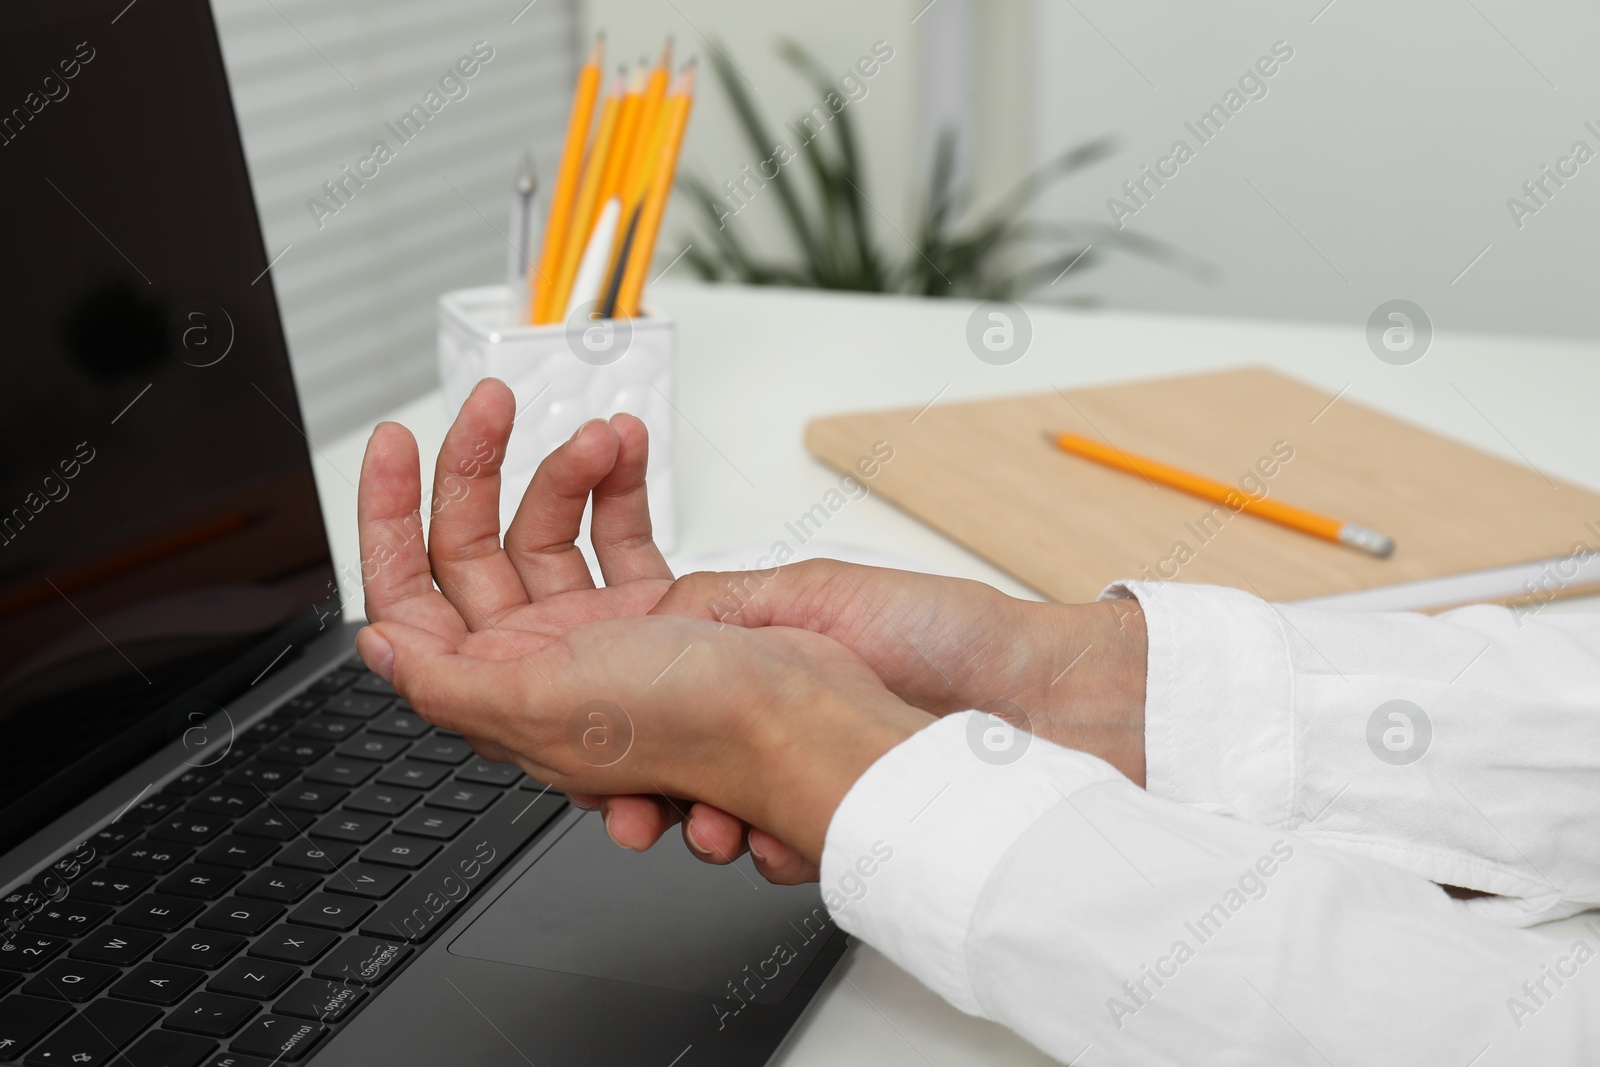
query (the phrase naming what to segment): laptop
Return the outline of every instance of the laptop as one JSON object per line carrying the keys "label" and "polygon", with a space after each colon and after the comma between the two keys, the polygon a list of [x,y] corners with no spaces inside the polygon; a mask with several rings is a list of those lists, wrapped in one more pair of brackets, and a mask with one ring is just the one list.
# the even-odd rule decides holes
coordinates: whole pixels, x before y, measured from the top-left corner
{"label": "laptop", "polygon": [[598,819],[513,767],[480,759],[458,735],[433,728],[358,660],[328,546],[278,311],[211,13],[205,0],[80,0],[9,6],[0,38],[0,195],[5,218],[0,438],[0,1063],[89,1067],[263,1067],[267,1065],[760,1065],[773,1057],[845,948],[814,887],[769,886],[745,860],[724,868],[700,864],[672,838],[643,856],[613,846]]}

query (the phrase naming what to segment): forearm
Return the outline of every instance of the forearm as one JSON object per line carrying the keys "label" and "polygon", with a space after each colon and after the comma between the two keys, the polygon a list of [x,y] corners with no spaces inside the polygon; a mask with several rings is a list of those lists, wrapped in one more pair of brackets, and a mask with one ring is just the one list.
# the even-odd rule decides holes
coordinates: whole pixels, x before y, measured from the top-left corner
{"label": "forearm", "polygon": [[[1582,1044],[1600,1039],[1600,987],[1573,974],[1594,952],[1482,921],[1426,881],[1391,866],[1332,851],[1292,833],[1167,802],[1138,790],[1093,757],[1039,742],[1017,763],[998,767],[973,758],[965,743],[968,716],[951,716],[886,754],[850,791],[830,826],[822,867],[823,894],[840,925],[877,947],[958,1007],[1005,1023],[1064,1063],[1093,1048],[1096,1063],[1188,1063],[1195,1048],[1231,1048],[1247,1062],[1479,1063],[1578,1063]],[[1560,985],[1545,977],[1548,967],[1566,976]]]}

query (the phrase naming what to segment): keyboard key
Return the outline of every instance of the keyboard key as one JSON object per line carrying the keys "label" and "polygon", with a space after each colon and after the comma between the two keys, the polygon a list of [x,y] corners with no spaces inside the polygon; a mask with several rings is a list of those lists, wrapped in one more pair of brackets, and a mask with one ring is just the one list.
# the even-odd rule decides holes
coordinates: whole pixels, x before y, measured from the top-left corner
{"label": "keyboard key", "polygon": [[110,1062],[119,1050],[161,1016],[159,1009],[143,1005],[103,999],[90,1004],[37,1047],[23,1062],[31,1067],[54,1067],[59,1064],[77,1067],[102,1067]]}
{"label": "keyboard key", "polygon": [[197,1067],[219,1046],[213,1041],[203,1037],[158,1030],[143,1036],[113,1067]]}
{"label": "keyboard key", "polygon": [[352,787],[359,786],[378,770],[377,766],[370,762],[334,756],[328,758],[309,768],[304,775],[304,780]]}
{"label": "keyboard key", "polygon": [[363,861],[414,869],[426,863],[440,848],[439,844],[408,837],[403,837],[392,833],[383,836],[360,854]]}
{"label": "keyboard key", "polygon": [[480,814],[505,793],[496,787],[458,783],[449,783],[432,792],[425,802],[426,806]]}
{"label": "keyboard key", "polygon": [[194,994],[168,1016],[164,1024],[171,1029],[214,1037],[224,1037],[233,1033],[261,1009],[252,1001],[210,992],[200,992]]}
{"label": "keyboard key", "polygon": [[[396,938],[419,944],[433,934],[469,896],[566,808],[565,799],[556,793],[534,797],[524,806],[520,795],[493,808],[416,875],[363,923],[360,932],[382,938]],[[466,884],[470,893],[452,898],[444,896],[439,889],[447,877]]]}
{"label": "keyboard key", "polygon": [[226,828],[228,820],[223,817],[193,813],[185,813],[179,817],[163,819],[153,824],[147,832],[147,837],[164,842],[179,842],[194,846],[207,844]]}
{"label": "keyboard key", "polygon": [[353,929],[376,905],[347,895],[341,896],[319,891],[310,897],[288,916],[290,922],[308,926],[341,931]]}
{"label": "keyboard key", "polygon": [[226,1050],[207,1058],[199,1067],[277,1067],[277,1061],[255,1056],[244,1055],[234,1051]]}
{"label": "keyboard key", "polygon": [[456,776],[457,781],[468,782],[485,785],[510,786],[522,778],[522,771],[513,764],[493,762],[479,758],[475,758],[460,768]]}
{"label": "keyboard key", "polygon": [[182,796],[191,796],[203,789],[221,775],[220,768],[208,767],[194,767],[166,785],[162,792],[167,795]]}
{"label": "keyboard key", "polygon": [[116,905],[124,904],[154,882],[154,877],[150,875],[112,869],[106,869],[77,883],[72,890],[73,898],[84,901]]}
{"label": "keyboard key", "polygon": [[287,784],[298,776],[298,768],[284,764],[264,762],[252,762],[233,771],[224,780],[228,785],[244,789],[264,791],[269,793]]}
{"label": "keyboard key", "polygon": [[198,968],[204,970],[213,970],[223,965],[247,943],[246,937],[219,931],[190,930],[176,936],[164,945],[153,957],[157,961],[180,966]]}
{"label": "keyboard key", "polygon": [[261,753],[261,758],[274,762],[304,766],[315,762],[323,757],[332,748],[328,743],[297,738],[289,738],[274,743],[265,747]]}
{"label": "keyboard key", "polygon": [[427,734],[430,729],[429,724],[413,711],[396,709],[377,716],[368,723],[367,733],[417,739]]}
{"label": "keyboard key", "polygon": [[296,811],[282,811],[269,808],[254,813],[240,821],[234,828],[238,834],[278,841],[285,841],[298,837],[303,830],[315,821],[315,815]]}
{"label": "keyboard key", "polygon": [[243,872],[234,868],[195,864],[186,864],[158,884],[157,891],[204,900],[213,900],[218,898],[243,876]]}
{"label": "keyboard key", "polygon": [[87,873],[95,858],[95,849],[85,844],[80,846],[80,850],[59,859],[48,869],[47,875],[54,880],[70,885]]}
{"label": "keyboard key", "polygon": [[0,968],[28,973],[37,971],[62,951],[70,942],[63,938],[50,935],[17,933],[0,941]]}
{"label": "keyboard key", "polygon": [[410,876],[400,870],[356,862],[345,867],[336,875],[328,879],[325,887],[328,891],[373,899],[382,899],[394,892]]}
{"label": "keyboard key", "polygon": [[259,933],[276,921],[283,911],[282,906],[276,903],[233,897],[213,905],[200,919],[196,920],[196,925],[205,929],[252,936]]}
{"label": "keyboard key", "polygon": [[396,940],[357,936],[346,940],[312,971],[315,976],[335,981],[347,981],[374,986],[386,979],[397,965],[413,951],[402,942]]}
{"label": "keyboard key", "polygon": [[462,763],[473,755],[472,747],[462,738],[436,734],[415,743],[407,754],[409,758],[426,761],[454,765]]}
{"label": "keyboard key", "polygon": [[118,823],[102,829],[90,838],[90,843],[96,850],[98,854],[109,854],[137,836],[139,832],[138,828]]}
{"label": "keyboard key", "polygon": [[302,811],[320,813],[330,810],[348,795],[348,791],[331,785],[302,782],[282,790],[272,798],[273,806],[283,811]]}
{"label": "keyboard key", "polygon": [[103,926],[90,937],[83,940],[70,951],[71,957],[105,963],[121,967],[129,966],[139,960],[162,940],[158,934],[147,931],[118,926]]}
{"label": "keyboard key", "polygon": [[314,742],[341,742],[361,730],[362,724],[354,719],[343,716],[318,714],[296,724],[291,732],[291,738],[304,739]]}
{"label": "keyboard key", "polygon": [[458,812],[424,809],[418,809],[397,822],[394,829],[398,833],[442,840],[450,840],[472,822],[472,816]]}
{"label": "keyboard key", "polygon": [[273,718],[299,719],[319,710],[322,704],[321,698],[302,695],[290,699],[274,711]]}
{"label": "keyboard key", "polygon": [[205,979],[205,974],[201,971],[155,962],[146,962],[138,966],[111,989],[111,996],[164,1005],[176,1004]]}
{"label": "keyboard key", "polygon": [[237,895],[282,903],[291,903],[300,899],[319,883],[320,879],[317,875],[276,868],[254,872],[236,891]]}
{"label": "keyboard key", "polygon": [[261,866],[278,851],[279,846],[271,841],[234,834],[229,834],[219,839],[200,852],[196,859],[198,863],[249,870]]}
{"label": "keyboard key", "polygon": [[271,1007],[274,1013],[328,1023],[337,1022],[367,995],[362,989],[342,983],[315,979],[305,979],[295,985]]}
{"label": "keyboard key", "polygon": [[305,694],[326,697],[339,692],[351,685],[359,676],[364,668],[357,660],[351,668],[338,670],[319,679],[305,690]]}
{"label": "keyboard key", "polygon": [[24,928],[33,933],[49,934],[70,937],[80,936],[97,926],[112,914],[112,908],[104,905],[78,902],[74,899],[69,899],[59,905],[52,905],[38,912],[24,924]]}
{"label": "keyboard key", "polygon": [[252,958],[241,958],[228,965],[206,985],[209,992],[237,995],[262,1000],[274,997],[301,975],[299,968],[288,964]]}
{"label": "keyboard key", "polygon": [[368,731],[339,746],[336,750],[336,755],[348,758],[385,762],[399,755],[408,747],[404,739],[395,737],[374,736]]}
{"label": "keyboard key", "polygon": [[6,971],[0,971],[0,995],[10,992],[13,988],[23,980],[23,976],[17,973]]}
{"label": "keyboard key", "polygon": [[116,968],[99,964],[60,959],[51,963],[24,985],[22,992],[55,999],[79,1002],[90,1000],[98,991],[121,974]]}
{"label": "keyboard key", "polygon": [[389,694],[353,691],[333,696],[324,703],[323,707],[325,711],[339,715],[367,719],[392,706],[396,698],[391,690]]}
{"label": "keyboard key", "polygon": [[446,766],[405,760],[387,767],[375,780],[380,784],[422,789],[429,789],[435,786],[449,774],[449,768]]}
{"label": "keyboard key", "polygon": [[342,811],[337,811],[325,816],[310,828],[309,833],[312,837],[364,844],[371,840],[388,827],[388,820],[373,815]]}
{"label": "keyboard key", "polygon": [[349,859],[356,851],[356,846],[333,841],[324,841],[313,843],[297,842],[286,847],[276,860],[276,865],[289,868],[327,873],[335,870]]}
{"label": "keyboard key", "polygon": [[326,1028],[312,1022],[269,1014],[257,1019],[233,1041],[231,1048],[235,1051],[265,1057],[275,1062],[297,1062],[305,1057],[326,1032]]}
{"label": "keyboard key", "polygon": [[165,932],[177,931],[204,906],[195,900],[151,893],[141,897],[118,914],[116,921],[120,924]]}
{"label": "keyboard key", "polygon": [[402,814],[416,803],[424,794],[417,790],[374,784],[361,789],[345,801],[343,807],[350,810],[394,817]]}
{"label": "keyboard key", "polygon": [[145,825],[178,808],[183,802],[182,796],[177,794],[168,795],[163,793],[145,799],[132,807],[119,817],[118,822],[128,826],[140,826]]}
{"label": "keyboard key", "polygon": [[393,699],[398,695],[394,686],[369,670],[362,670],[350,688],[357,692],[373,694]]}
{"label": "keyboard key", "polygon": [[254,790],[229,786],[206,790],[192,800],[184,810],[190,812],[240,817],[255,809],[262,802],[261,794]]}
{"label": "keyboard key", "polygon": [[156,874],[163,874],[173,869],[194,851],[192,847],[180,843],[161,841],[140,840],[129,844],[108,861],[108,867],[134,870]]}
{"label": "keyboard key", "polygon": [[249,955],[294,964],[308,964],[314,962],[339,939],[334,932],[284,924],[275,927],[251,946]]}
{"label": "keyboard key", "polygon": [[27,1049],[45,1033],[69,1015],[73,1009],[60,1001],[50,1001],[24,996],[11,996],[0,1000],[0,1057],[8,1061]]}

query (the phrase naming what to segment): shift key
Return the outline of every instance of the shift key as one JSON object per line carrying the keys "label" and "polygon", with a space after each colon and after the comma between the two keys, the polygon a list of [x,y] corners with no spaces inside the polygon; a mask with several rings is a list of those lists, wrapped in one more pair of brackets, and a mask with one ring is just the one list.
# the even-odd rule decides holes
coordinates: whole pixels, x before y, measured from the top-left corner
{"label": "shift key", "polygon": [[506,796],[421,870],[361,926],[361,933],[380,938],[397,938],[414,943],[426,941],[462,903],[566,807],[565,797],[546,793],[526,803],[520,795]]}

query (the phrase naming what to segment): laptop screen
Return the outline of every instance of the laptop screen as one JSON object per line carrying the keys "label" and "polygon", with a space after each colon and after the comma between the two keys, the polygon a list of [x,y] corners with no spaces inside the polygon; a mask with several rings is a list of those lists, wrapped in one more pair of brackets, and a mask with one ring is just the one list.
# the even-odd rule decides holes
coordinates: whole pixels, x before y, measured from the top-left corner
{"label": "laptop screen", "polygon": [[[0,848],[10,844],[196,724],[249,684],[334,591],[330,558],[263,243],[212,20],[206,0],[75,0],[7,6],[0,35],[0,195],[6,268],[0,291],[0,756]],[[189,733],[195,747],[226,740]]]}

